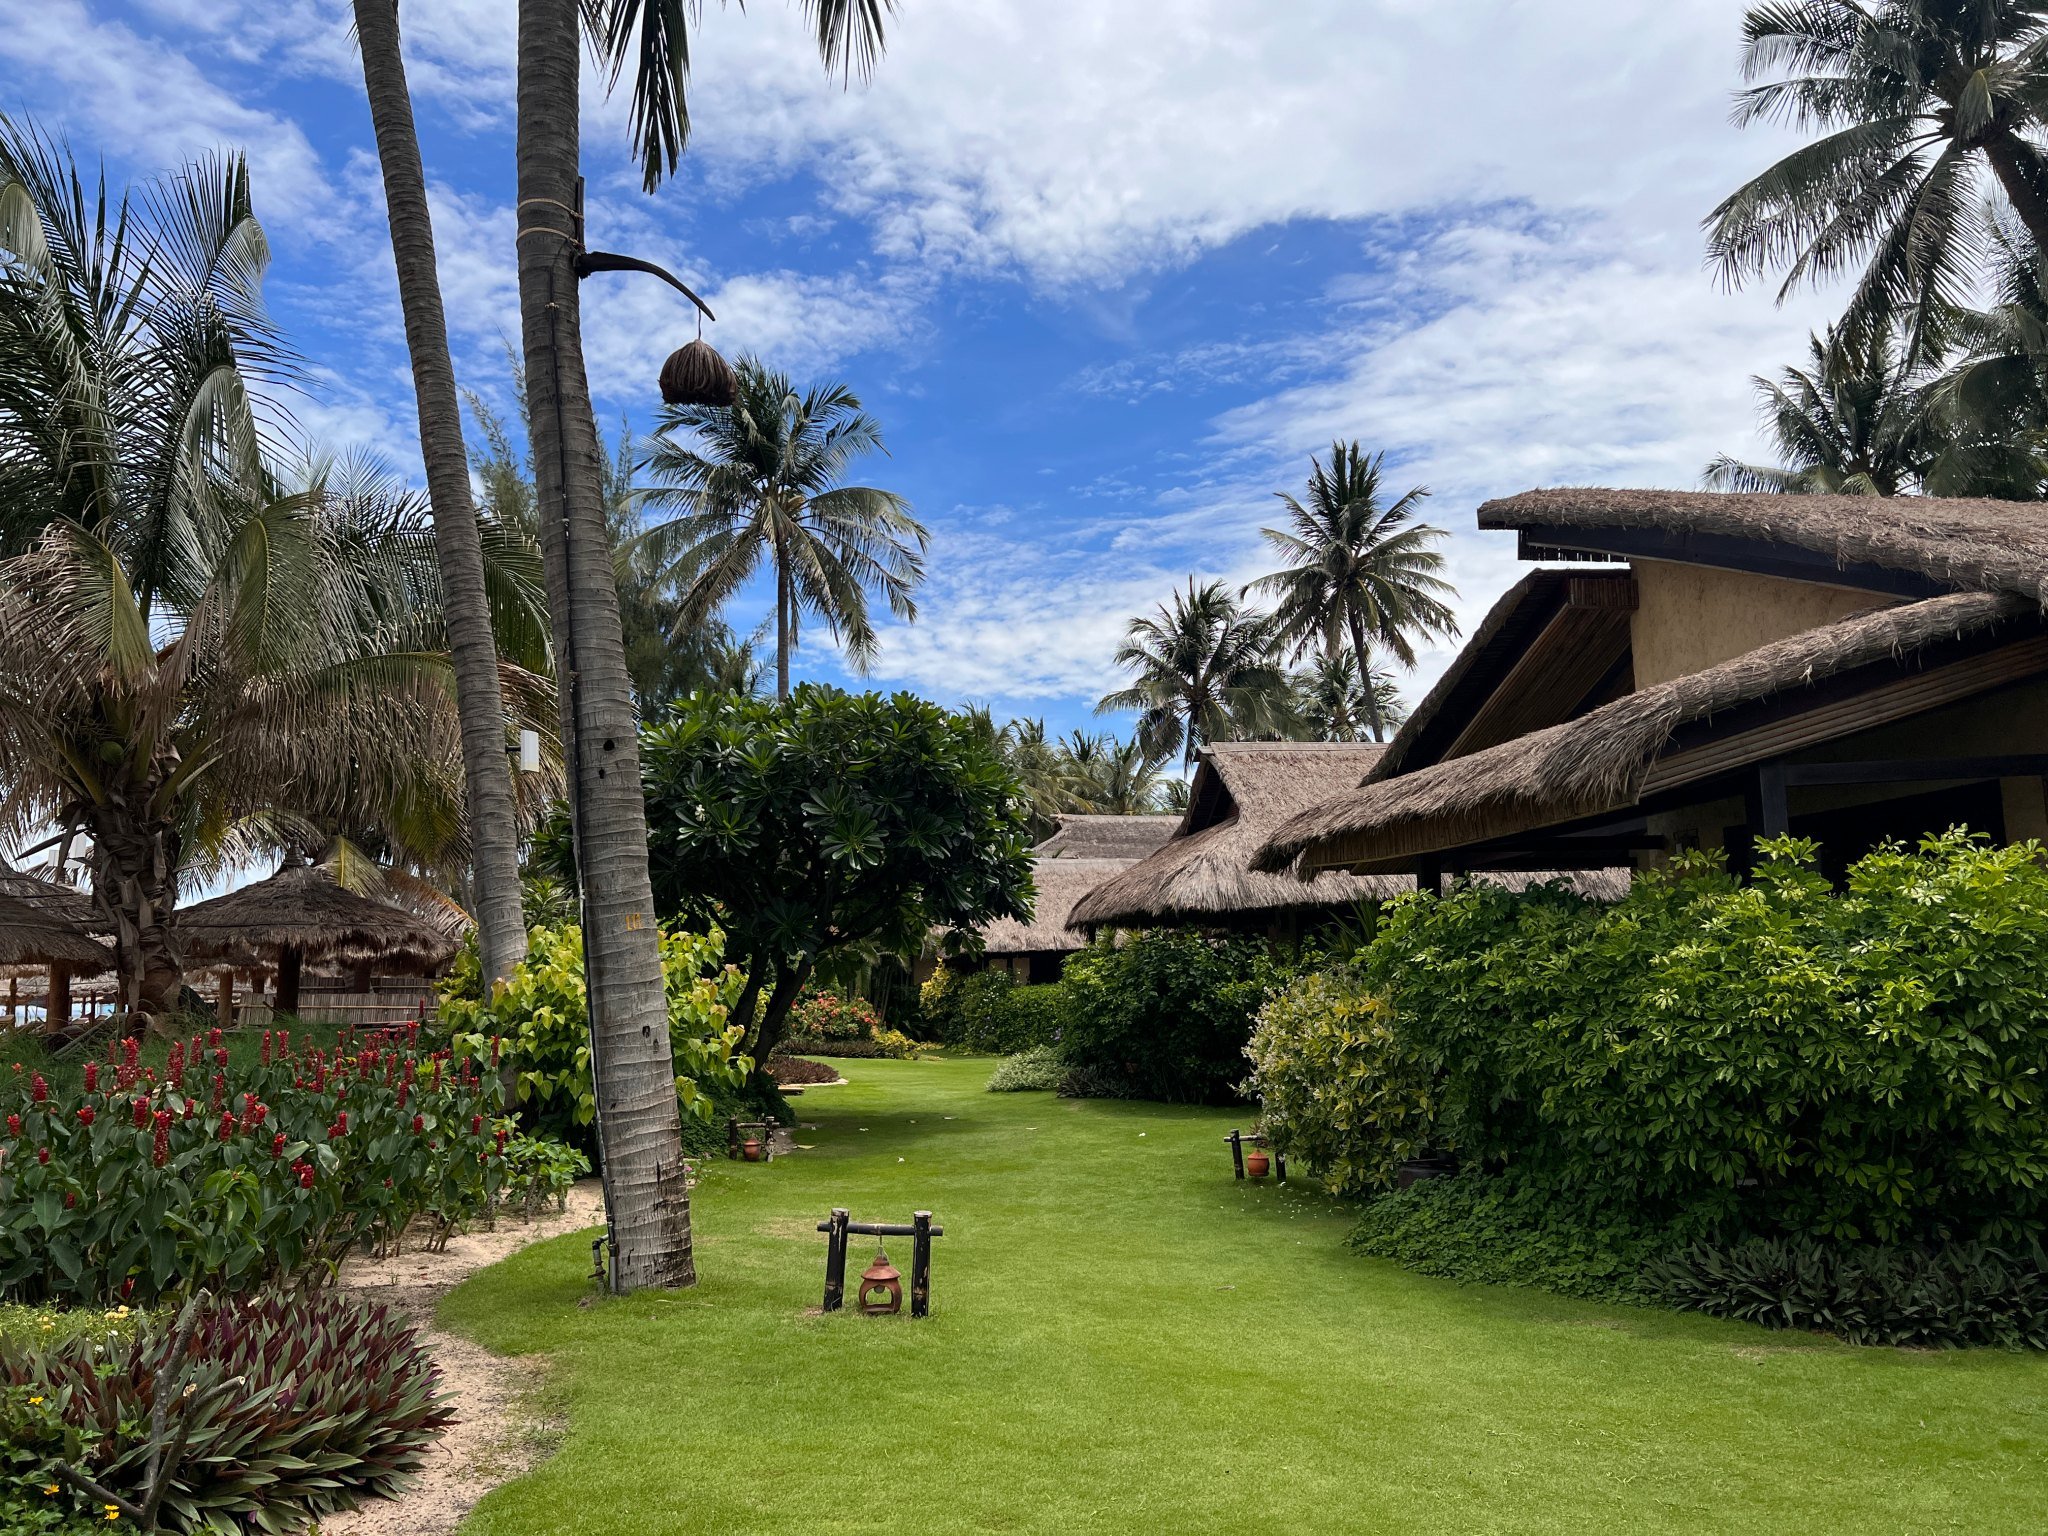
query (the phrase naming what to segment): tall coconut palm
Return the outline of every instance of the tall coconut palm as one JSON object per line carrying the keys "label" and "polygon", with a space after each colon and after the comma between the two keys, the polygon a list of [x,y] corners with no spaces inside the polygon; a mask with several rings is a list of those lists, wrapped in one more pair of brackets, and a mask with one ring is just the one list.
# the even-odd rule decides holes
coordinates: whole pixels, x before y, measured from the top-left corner
{"label": "tall coconut palm", "polygon": [[[1138,815],[1156,811],[1164,785],[1164,757],[1147,752],[1137,737],[1126,740],[1111,738],[1092,740],[1081,791],[1082,808],[1097,814]],[[1077,754],[1077,767],[1082,766]]]}
{"label": "tall coconut palm", "polygon": [[1756,465],[1722,455],[1708,465],[1702,481],[1710,490],[1889,495],[1911,489],[1928,462],[1934,441],[1921,393],[1890,326],[1858,336],[1839,328],[1809,338],[1809,368],[1785,367],[1777,380],[1757,376],[1752,381],[1764,430],[1782,460],[1780,465]]}
{"label": "tall coconut palm", "polygon": [[806,613],[824,620],[858,670],[870,663],[878,644],[868,613],[867,590],[877,588],[899,618],[915,618],[914,588],[922,578],[928,535],[901,497],[887,490],[841,483],[853,461],[884,448],[879,425],[844,383],[818,384],[799,393],[786,375],[744,355],[735,362],[736,395],[730,407],[686,406],[667,409],[643,463],[642,504],[659,518],[640,538],[664,580],[682,592],[678,636],[706,622],[766,561],[774,579],[778,698],[789,696],[791,661]]}
{"label": "tall coconut palm", "polygon": [[1180,752],[1184,765],[1192,764],[1200,745],[1216,740],[1280,736],[1291,726],[1293,705],[1287,674],[1275,657],[1279,631],[1273,617],[1244,610],[1220,581],[1198,585],[1191,576],[1186,589],[1150,615],[1133,619],[1113,662],[1137,674],[1131,686],[1106,694],[1096,705],[1097,713],[1138,710],[1137,739],[1146,754],[1160,761]]}
{"label": "tall coconut palm", "polygon": [[2024,230],[2001,225],[1994,230],[1993,267],[1996,300],[1988,310],[1952,316],[1948,336],[1953,358],[1923,390],[1924,409],[1941,446],[1923,475],[1923,489],[1933,495],[1977,495],[2030,501],[2048,494],[2048,273],[2037,247]]}
{"label": "tall coconut palm", "polygon": [[[633,119],[648,190],[674,169],[688,133],[689,6],[682,0],[518,0],[517,112],[518,273],[529,422],[557,658],[565,679],[562,731],[573,829],[582,874],[595,1086],[616,1290],[694,1282],[687,1191],[650,882],[632,695],[605,532],[597,434],[583,359],[576,258],[582,251],[578,20],[586,18],[615,76],[633,69]],[[866,69],[880,46],[882,17],[892,0],[804,0],[827,65]]]}
{"label": "tall coconut palm", "polygon": [[[1289,516],[1289,529],[1261,529],[1265,538],[1287,562],[1286,568],[1255,580],[1246,589],[1274,594],[1278,635],[1297,658],[1315,646],[1332,655],[1348,641],[1361,677],[1375,675],[1374,652],[1382,649],[1410,668],[1416,663],[1415,638],[1456,635],[1456,619],[1446,599],[1456,597],[1455,588],[1440,575],[1444,557],[1432,546],[1445,535],[1442,529],[1413,520],[1429,490],[1417,485],[1388,503],[1382,493],[1383,454],[1365,455],[1357,442],[1333,444],[1328,466],[1314,458],[1305,501],[1278,492]],[[1374,740],[1384,740],[1388,728],[1375,691],[1361,692],[1367,723]]]}
{"label": "tall coconut palm", "polygon": [[1912,308],[1918,319],[1909,351],[1917,355],[1943,310],[1967,304],[1987,229],[1979,172],[1986,168],[2036,241],[2048,245],[2048,5],[2038,0],[1774,0],[1751,7],[1744,20],[1744,76],[1757,83],[1737,96],[1736,124],[1766,121],[1820,134],[1730,195],[1706,219],[1710,257],[1731,285],[1776,268],[1785,272],[1781,294],[1858,271],[1846,323],[1859,332]]}
{"label": "tall coconut palm", "polygon": [[441,575],[443,615],[451,643],[462,729],[464,776],[474,871],[472,888],[482,965],[488,978],[505,978],[526,953],[526,932],[520,892],[516,811],[477,513],[473,502],[458,393],[448,343],[424,173],[402,54],[396,0],[354,0],[356,27],[381,170],[415,390],[419,431]]}
{"label": "tall coconut palm", "polygon": [[1372,680],[1373,697],[1369,705],[1360,681],[1356,659],[1348,649],[1314,655],[1308,668],[1296,676],[1297,706],[1302,739],[1326,741],[1358,741],[1369,717],[1375,712],[1389,730],[1397,729],[1406,715],[1397,686],[1384,671],[1376,672]]}

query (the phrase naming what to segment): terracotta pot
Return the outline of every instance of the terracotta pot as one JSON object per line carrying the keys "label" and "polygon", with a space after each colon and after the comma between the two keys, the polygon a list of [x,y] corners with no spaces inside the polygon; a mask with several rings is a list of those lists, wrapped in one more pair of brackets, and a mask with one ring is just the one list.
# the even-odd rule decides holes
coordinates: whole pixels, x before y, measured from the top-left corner
{"label": "terracotta pot", "polygon": [[1254,1148],[1246,1153],[1246,1170],[1249,1177],[1259,1179],[1266,1177],[1270,1170],[1270,1159],[1266,1150]]}
{"label": "terracotta pot", "polygon": [[763,1145],[758,1139],[748,1138],[742,1145],[742,1159],[749,1162],[758,1162],[763,1160]]}

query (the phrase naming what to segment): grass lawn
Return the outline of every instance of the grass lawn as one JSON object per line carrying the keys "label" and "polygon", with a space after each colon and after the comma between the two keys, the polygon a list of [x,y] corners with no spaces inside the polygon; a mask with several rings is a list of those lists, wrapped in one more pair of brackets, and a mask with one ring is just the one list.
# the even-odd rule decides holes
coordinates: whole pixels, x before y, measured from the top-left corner
{"label": "grass lawn", "polygon": [[[591,1301],[588,1237],[539,1245],[478,1276],[446,1300],[442,1319],[499,1352],[541,1354],[568,1430],[552,1460],[488,1497],[463,1529],[486,1536],[551,1533],[1086,1532],[2038,1532],[2048,1528],[2048,1359],[1859,1349],[1722,1322],[1423,1278],[1347,1252],[1345,1207],[1297,1187],[1233,1182],[1220,1134],[1243,1116],[1222,1111],[982,1093],[990,1061],[847,1062],[850,1086],[811,1090],[800,1102],[810,1149],[767,1166],[714,1163],[696,1197],[698,1289]],[[923,1206],[940,1220],[930,1320],[816,1316],[825,1244],[813,1225],[837,1204],[861,1219],[902,1220]],[[907,1241],[890,1256],[908,1273]]]}

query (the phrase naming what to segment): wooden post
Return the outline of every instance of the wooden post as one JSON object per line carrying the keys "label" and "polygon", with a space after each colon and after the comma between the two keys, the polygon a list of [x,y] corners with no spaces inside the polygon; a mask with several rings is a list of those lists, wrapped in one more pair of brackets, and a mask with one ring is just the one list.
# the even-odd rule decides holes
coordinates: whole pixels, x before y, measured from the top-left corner
{"label": "wooden post", "polygon": [[219,1026],[224,1030],[231,1030],[234,1026],[234,971],[224,968],[217,972],[218,991],[217,1006]]}
{"label": "wooden post", "polygon": [[1278,1182],[1285,1183],[1287,1179],[1287,1170],[1284,1154],[1280,1153],[1277,1148],[1273,1150]]}
{"label": "wooden post", "polygon": [[738,1160],[740,1153],[739,1123],[736,1116],[730,1116],[727,1121],[726,1127],[727,1135],[727,1153],[729,1160]]}
{"label": "wooden post", "polygon": [[1759,767],[1757,788],[1762,835],[1774,837],[1783,836],[1789,831],[1789,814],[1786,771],[1783,764],[1767,763]]}
{"label": "wooden post", "polygon": [[913,1239],[911,1285],[911,1316],[915,1318],[927,1316],[929,1311],[931,1248],[931,1211],[916,1211],[913,1218]]}
{"label": "wooden post", "polygon": [[9,982],[7,1009],[7,1018],[10,1025],[17,1023],[19,1018],[19,977],[10,977]]}
{"label": "wooden post", "polygon": [[71,1018],[71,971],[68,965],[59,963],[51,965],[46,996],[44,1026],[48,1029],[67,1024]]}
{"label": "wooden post", "polygon": [[828,1255],[822,1311],[828,1313],[840,1310],[843,1304],[843,1297],[850,1214],[846,1208],[834,1208],[831,1213],[828,1237]]}
{"label": "wooden post", "polygon": [[1233,1158],[1235,1178],[1240,1181],[1246,1178],[1242,1146],[1242,1136],[1240,1130],[1234,1130],[1225,1137],[1230,1146]]}
{"label": "wooden post", "polygon": [[296,1014],[300,1003],[300,986],[303,957],[301,949],[287,947],[280,950],[277,970],[275,1010],[279,1015]]}
{"label": "wooden post", "polygon": [[355,963],[352,978],[352,990],[357,993],[367,995],[372,989],[372,962],[366,958]]}

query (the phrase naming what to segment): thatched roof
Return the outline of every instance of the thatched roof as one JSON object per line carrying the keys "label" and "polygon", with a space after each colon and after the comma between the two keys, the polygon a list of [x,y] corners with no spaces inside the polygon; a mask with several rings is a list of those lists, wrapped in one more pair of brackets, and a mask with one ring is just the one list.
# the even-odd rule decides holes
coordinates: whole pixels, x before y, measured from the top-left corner
{"label": "thatched roof", "polygon": [[[1286,870],[1305,852],[1343,839],[1354,850],[1368,840],[1371,858],[1342,861],[1386,868],[1428,853],[1627,807],[1640,798],[1649,770],[1678,727],[1738,706],[1811,685],[1862,666],[1908,657],[1938,642],[1983,633],[2035,610],[2032,598],[1968,591],[1865,612],[1779,640],[1699,672],[1644,688],[1563,724],[1332,798],[1290,818],[1262,846],[1257,861],[1264,870]],[[1779,505],[1810,499],[1776,496]]]}
{"label": "thatched roof", "polygon": [[87,931],[98,931],[103,924],[89,896],[69,886],[0,862],[0,895],[23,902],[49,916]]}
{"label": "thatched roof", "polygon": [[1083,948],[1083,940],[1066,926],[1073,907],[1096,886],[1134,865],[1133,859],[1040,856],[1034,860],[1033,877],[1037,892],[1033,917],[1029,924],[1004,918],[982,930],[984,952],[991,955],[1068,952]]}
{"label": "thatched roof", "polygon": [[83,928],[13,896],[0,894],[0,965],[65,965],[95,973],[112,968],[115,963],[114,953],[88,936]]}
{"label": "thatched roof", "polygon": [[1481,529],[1627,529],[1744,541],[1819,555],[1841,567],[1865,565],[1915,576],[1950,590],[2021,593],[2048,607],[2048,509],[2035,504],[1976,498],[1880,497],[1561,488],[1532,491],[1484,503],[1477,514]]}
{"label": "thatched roof", "polygon": [[239,964],[253,951],[278,952],[297,949],[307,959],[339,955],[353,960],[387,955],[448,957],[455,942],[413,913],[351,893],[318,867],[292,866],[263,881],[176,912],[174,930],[184,957],[194,964],[217,960]]}
{"label": "thatched roof", "polygon": [[1172,836],[1182,820],[1178,814],[1149,815],[1060,814],[1058,830],[1034,848],[1034,857],[1095,860],[1106,859],[1134,861],[1152,854]]}
{"label": "thatched roof", "polygon": [[1272,832],[1298,812],[1356,786],[1383,749],[1380,744],[1276,742],[1230,742],[1203,748],[1187,816],[1173,838],[1154,854],[1098,886],[1074,907],[1068,922],[1078,928],[1107,926],[1130,927],[1345,905],[1358,900],[1390,897],[1409,887],[1406,882],[1330,873],[1304,883],[1290,874],[1259,873],[1252,868],[1251,858]]}

